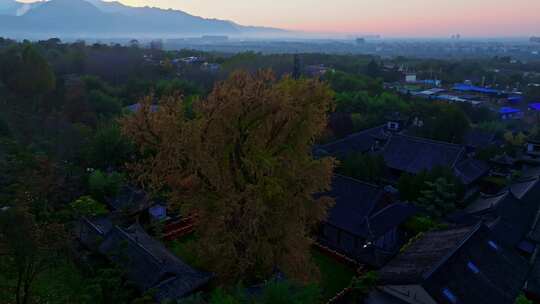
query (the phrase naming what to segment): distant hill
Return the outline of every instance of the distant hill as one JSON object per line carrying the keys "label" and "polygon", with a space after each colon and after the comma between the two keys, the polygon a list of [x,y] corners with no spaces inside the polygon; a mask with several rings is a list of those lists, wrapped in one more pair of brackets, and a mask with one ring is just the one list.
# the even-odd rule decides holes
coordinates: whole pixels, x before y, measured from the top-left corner
{"label": "distant hill", "polygon": [[31,3],[33,4],[26,3],[22,3],[18,2],[15,0],[0,0],[0,16],[4,15],[13,16],[22,15],[31,9],[41,4],[42,3]]}
{"label": "distant hill", "polygon": [[121,35],[131,37],[135,36],[178,35],[212,35],[273,34],[286,33],[282,30],[271,28],[247,26],[242,26],[230,21],[198,17],[179,10],[153,8],[149,7],[132,7],[116,2],[106,2],[99,0],[53,0],[30,5],[17,2],[13,0],[0,0],[0,35],[20,34],[67,36],[80,35],[100,37]]}

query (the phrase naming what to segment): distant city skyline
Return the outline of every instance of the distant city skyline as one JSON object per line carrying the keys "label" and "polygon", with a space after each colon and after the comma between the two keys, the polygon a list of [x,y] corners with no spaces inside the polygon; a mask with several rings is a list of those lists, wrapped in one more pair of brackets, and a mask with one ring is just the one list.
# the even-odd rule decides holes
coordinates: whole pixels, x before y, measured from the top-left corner
{"label": "distant city skyline", "polygon": [[[540,1],[536,0],[406,0],[399,1],[391,0],[254,0],[119,0],[123,4],[135,6],[150,6],[183,10],[188,13],[208,18],[227,19],[240,24],[275,27],[292,30],[317,33],[363,34],[378,34],[388,37],[448,37],[454,34],[459,34],[463,37],[504,37],[540,35],[540,29]],[[20,2],[35,2],[35,0],[20,0]]]}

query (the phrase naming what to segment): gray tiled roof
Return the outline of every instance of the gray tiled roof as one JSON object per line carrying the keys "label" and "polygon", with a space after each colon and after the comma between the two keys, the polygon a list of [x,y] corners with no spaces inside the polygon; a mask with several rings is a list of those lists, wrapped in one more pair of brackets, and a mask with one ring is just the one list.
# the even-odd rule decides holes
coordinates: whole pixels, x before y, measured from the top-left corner
{"label": "gray tiled roof", "polygon": [[128,185],[123,185],[120,189],[118,193],[114,198],[110,198],[106,199],[107,204],[115,211],[126,211],[130,213],[136,213],[150,207],[153,203],[148,194],[142,190],[132,186]]}
{"label": "gray tiled roof", "polygon": [[383,150],[383,156],[388,167],[394,169],[412,174],[416,174],[426,170],[430,170],[439,166],[454,168],[465,155],[465,148],[460,145],[426,139],[422,138],[403,135],[394,135],[388,141]]}
{"label": "gray tiled roof", "polygon": [[186,264],[172,253],[161,243],[147,234],[140,225],[135,224],[125,229],[117,226],[112,229],[110,233],[99,247],[99,251],[106,255],[125,268],[127,277],[138,286],[141,290],[146,291],[150,289],[155,289],[157,293],[156,296],[161,301],[167,299],[178,299],[192,292],[208,282],[211,277],[209,273],[197,271]]}
{"label": "gray tiled roof", "polygon": [[501,201],[503,201],[509,193],[507,190],[503,192],[498,194],[493,195],[489,195],[481,194],[480,197],[473,202],[465,208],[465,212],[469,214],[473,214],[490,211],[497,207]]}
{"label": "gray tiled roof", "polygon": [[485,162],[480,160],[476,160],[471,158],[467,158],[456,165],[455,170],[455,175],[464,183],[462,184],[468,185],[474,182],[488,173],[491,167]]}
{"label": "gray tiled roof", "polygon": [[134,224],[127,228],[116,226],[106,217],[94,219],[83,219],[78,223],[76,231],[82,244],[89,248],[106,256],[124,269],[127,278],[132,282],[143,292],[150,290],[155,291],[155,298],[160,302],[167,299],[179,299],[193,292],[207,283],[213,276],[209,273],[198,271],[186,264],[171,252],[161,243],[146,233],[140,225]]}
{"label": "gray tiled roof", "polygon": [[380,126],[362,131],[348,136],[342,139],[323,145],[318,146],[314,148],[315,154],[319,156],[328,155],[339,157],[345,157],[351,154],[369,152],[374,146],[377,141],[382,139],[386,139],[389,135],[385,130],[385,126]]}
{"label": "gray tiled roof", "polygon": [[478,303],[511,304],[520,292],[525,281],[528,269],[527,261],[512,250],[508,250],[505,246],[501,245],[495,235],[482,223],[472,226],[426,233],[380,271],[379,278],[381,285],[398,285],[417,284],[422,285],[434,300],[438,303],[451,303],[443,294],[443,289],[448,289],[456,298],[458,303]]}
{"label": "gray tiled roof", "polygon": [[488,147],[494,143],[497,135],[493,132],[487,131],[477,128],[473,128],[466,133],[463,141],[465,145],[469,147],[480,148]]}
{"label": "gray tiled roof", "polygon": [[377,203],[383,194],[383,190],[379,187],[344,176],[336,175],[333,179],[331,192],[323,194],[335,199],[335,204],[330,210],[326,221],[331,224],[343,230],[348,231],[356,235],[367,236],[368,232],[366,228],[365,221],[370,215],[376,207]]}
{"label": "gray tiled roof", "polygon": [[456,229],[431,232],[425,234],[418,240],[409,246],[405,251],[400,254],[379,271],[379,279],[382,283],[387,285],[398,284],[415,284],[420,283],[450,254],[455,250],[473,233],[479,228],[477,227],[464,227]]}
{"label": "gray tiled roof", "polygon": [[335,205],[330,209],[326,222],[353,235],[370,239],[379,237],[388,231],[398,226],[418,211],[412,204],[402,203],[384,202],[385,191],[380,187],[366,183],[344,176],[336,175],[333,180],[332,186],[332,190],[324,194],[335,199]]}

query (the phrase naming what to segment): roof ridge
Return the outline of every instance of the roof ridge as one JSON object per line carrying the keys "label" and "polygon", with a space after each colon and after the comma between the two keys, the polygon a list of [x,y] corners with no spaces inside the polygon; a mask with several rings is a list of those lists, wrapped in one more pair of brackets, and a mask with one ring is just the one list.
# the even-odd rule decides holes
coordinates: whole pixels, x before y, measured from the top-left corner
{"label": "roof ridge", "polygon": [[351,177],[344,175],[335,173],[334,176],[337,177],[344,178],[355,182],[358,183],[373,187],[378,189],[382,191],[383,191],[382,187],[378,185],[364,181]]}
{"label": "roof ridge", "polygon": [[464,146],[461,146],[460,150],[458,154],[454,160],[452,164],[451,168],[456,168],[458,164],[459,158],[460,160],[462,156],[466,151],[466,150]]}
{"label": "roof ridge", "polygon": [[355,136],[360,135],[379,128],[383,128],[386,126],[384,125],[381,125],[374,127],[359,131],[348,135],[340,139],[321,145],[317,146],[320,147],[324,147],[339,143],[343,142],[350,139]]}
{"label": "roof ridge", "polygon": [[399,137],[403,137],[411,139],[420,142],[426,142],[438,144],[443,145],[458,147],[461,149],[465,149],[464,145],[452,143],[444,141],[436,140],[431,139],[417,136],[410,135],[398,133],[392,135],[391,138],[395,137],[393,136]]}
{"label": "roof ridge", "polygon": [[458,251],[476,232],[482,227],[483,223],[482,221],[479,221],[476,225],[471,227],[473,228],[468,232],[465,238],[464,238],[459,242],[457,246],[444,256],[440,261],[436,263],[434,267],[427,272],[422,275],[422,277],[424,280],[428,278],[439,268]]}
{"label": "roof ridge", "polygon": [[157,263],[162,264],[163,262],[162,260],[152,253],[149,249],[144,246],[137,240],[126,231],[122,228],[119,226],[114,227],[116,228],[132,242],[136,244],[137,246],[151,256]]}
{"label": "roof ridge", "polygon": [[480,191],[480,196],[479,198],[487,199],[492,198],[496,198],[505,196],[509,194],[509,189],[504,189],[504,190],[498,193],[494,194],[488,194],[481,192]]}
{"label": "roof ridge", "polygon": [[83,220],[99,233],[103,235],[105,234],[103,230],[97,225],[95,224],[91,221],[85,216],[84,215]]}
{"label": "roof ridge", "polygon": [[[530,192],[532,188],[533,188],[538,184],[540,180],[540,176],[530,176],[532,177],[527,177],[521,180],[518,180],[507,187],[512,196],[518,200],[520,200]],[[517,185],[520,184],[526,184],[524,183],[529,183],[528,187],[526,189],[522,194],[518,196],[512,188]]]}
{"label": "roof ridge", "polygon": [[369,216],[369,219],[374,218],[379,215],[383,212],[387,210],[388,209],[392,208],[399,205],[405,206],[409,205],[408,203],[399,201],[397,202],[396,202],[389,204],[386,206],[382,208],[373,214]]}

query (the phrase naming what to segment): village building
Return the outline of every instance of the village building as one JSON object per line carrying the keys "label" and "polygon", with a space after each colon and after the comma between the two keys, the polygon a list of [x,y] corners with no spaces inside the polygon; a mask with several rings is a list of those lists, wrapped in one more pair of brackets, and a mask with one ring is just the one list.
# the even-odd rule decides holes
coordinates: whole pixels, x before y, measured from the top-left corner
{"label": "village building", "polygon": [[322,225],[319,240],[321,245],[328,247],[357,261],[375,266],[383,265],[390,258],[396,254],[403,242],[403,237],[399,226],[416,213],[416,209],[413,205],[396,201],[395,194],[389,190],[344,176],[336,175],[333,180],[331,191],[322,195],[334,198],[335,204],[329,211],[328,218]]}
{"label": "village building", "polygon": [[390,178],[396,180],[404,173],[415,175],[424,171],[430,171],[438,167],[445,167],[451,169],[456,177],[460,179],[465,185],[471,185],[489,172],[489,166],[487,163],[468,157],[467,150],[465,146],[406,135],[396,134],[391,136],[381,152],[386,164],[390,171]]}
{"label": "village building", "polygon": [[476,151],[480,149],[484,149],[498,144],[496,133],[478,128],[471,128],[465,135],[463,139],[463,143],[467,148],[468,152],[472,152]]}
{"label": "village building", "polygon": [[319,157],[326,156],[334,156],[340,158],[344,158],[353,154],[373,152],[381,148],[391,134],[388,130],[386,125],[383,125],[361,131],[350,135],[344,138],[327,144],[316,146],[314,149],[314,154]]}
{"label": "village building", "polygon": [[104,256],[124,270],[126,278],[134,284],[141,293],[152,292],[156,301],[160,303],[167,300],[178,300],[195,292],[207,284],[212,277],[210,273],[199,271],[188,265],[170,251],[161,243],[146,233],[138,223],[125,227],[114,224],[109,217],[92,218],[83,218],[76,224],[75,235],[80,242],[87,250]]}
{"label": "village building", "polygon": [[511,107],[501,107],[498,112],[499,116],[501,120],[506,120],[519,119],[523,118],[524,114],[520,109]]}
{"label": "village building", "polygon": [[482,223],[471,226],[459,227],[446,230],[436,231],[426,233],[406,247],[401,253],[378,272],[378,291],[395,298],[405,303],[418,304],[446,304],[473,303],[508,304],[513,302],[520,293],[525,283],[529,267],[526,259],[518,255],[512,250],[505,247],[501,241]]}

